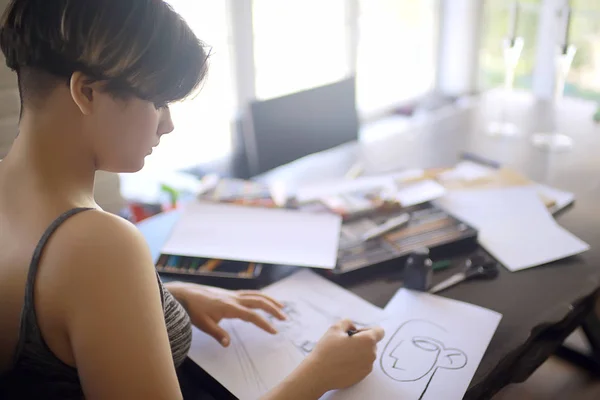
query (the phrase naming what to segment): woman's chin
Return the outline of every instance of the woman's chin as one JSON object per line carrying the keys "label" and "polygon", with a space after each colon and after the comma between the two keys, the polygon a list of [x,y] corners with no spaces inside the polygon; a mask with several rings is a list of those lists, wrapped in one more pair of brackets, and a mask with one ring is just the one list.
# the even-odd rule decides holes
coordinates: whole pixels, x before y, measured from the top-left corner
{"label": "woman's chin", "polygon": [[102,167],[98,169],[108,172],[117,173],[134,173],[140,171],[144,167],[145,163],[145,159],[143,157],[138,163],[129,162],[126,164],[107,166]]}

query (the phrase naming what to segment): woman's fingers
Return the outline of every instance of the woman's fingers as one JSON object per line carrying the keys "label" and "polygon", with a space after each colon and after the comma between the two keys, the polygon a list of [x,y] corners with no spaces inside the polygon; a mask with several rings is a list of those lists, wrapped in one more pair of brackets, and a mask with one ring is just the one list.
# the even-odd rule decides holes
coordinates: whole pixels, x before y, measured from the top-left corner
{"label": "woman's fingers", "polygon": [[279,308],[283,308],[284,306],[285,305],[275,299],[259,291],[246,290],[242,290],[237,292],[240,298],[245,297],[260,297],[274,304],[275,306]]}
{"label": "woman's fingers", "polygon": [[286,315],[282,312],[280,308],[274,305],[274,304],[263,297],[259,296],[243,296],[238,299],[238,303],[247,308],[256,309],[260,309],[270,314],[280,320],[285,320],[287,319]]}
{"label": "woman's fingers", "polygon": [[197,326],[198,328],[214,338],[224,347],[227,347],[230,343],[230,338],[228,333],[224,329],[219,326],[217,322],[209,318],[204,318]]}
{"label": "woman's fingers", "polygon": [[367,336],[377,343],[383,339],[385,335],[385,331],[380,327],[371,327],[373,328],[368,328],[362,329],[354,336],[358,337]]}
{"label": "woman's fingers", "polygon": [[255,312],[241,305],[237,304],[231,304],[227,309],[226,318],[237,318],[253,324],[267,332],[272,334],[276,334],[277,330],[265,319]]}

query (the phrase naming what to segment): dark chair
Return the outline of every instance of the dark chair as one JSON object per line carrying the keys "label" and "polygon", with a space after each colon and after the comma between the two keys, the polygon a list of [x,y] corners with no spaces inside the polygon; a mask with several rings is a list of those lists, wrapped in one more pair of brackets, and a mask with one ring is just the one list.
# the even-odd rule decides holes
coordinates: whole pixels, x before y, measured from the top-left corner
{"label": "dark chair", "polygon": [[269,100],[252,102],[240,125],[244,152],[248,162],[249,175],[254,176],[313,153],[319,152],[358,139],[359,123],[356,107],[355,78],[353,77],[338,82]]}

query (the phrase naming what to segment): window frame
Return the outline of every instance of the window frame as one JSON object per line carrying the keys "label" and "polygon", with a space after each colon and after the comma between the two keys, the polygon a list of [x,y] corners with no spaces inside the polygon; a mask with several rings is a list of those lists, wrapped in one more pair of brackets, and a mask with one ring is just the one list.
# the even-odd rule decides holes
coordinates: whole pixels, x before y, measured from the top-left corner
{"label": "window frame", "polygon": [[[254,59],[253,26],[252,10],[253,6],[253,0],[227,0],[228,4],[231,35],[233,43],[233,69],[236,82],[234,84],[236,95],[238,114],[242,114],[248,103],[257,99],[256,92],[256,67]],[[415,98],[388,105],[382,108],[365,113],[360,113],[361,121],[367,122],[381,118],[390,114],[396,109],[411,104],[419,103],[421,100],[437,90],[437,77],[439,68],[440,40],[441,0],[434,1],[436,17],[436,30],[434,34],[437,39],[434,50],[436,57],[433,84],[429,92],[423,93]],[[358,49],[360,37],[359,27],[360,9],[359,0],[346,0],[347,41],[346,57],[350,74],[356,73],[358,60]]]}

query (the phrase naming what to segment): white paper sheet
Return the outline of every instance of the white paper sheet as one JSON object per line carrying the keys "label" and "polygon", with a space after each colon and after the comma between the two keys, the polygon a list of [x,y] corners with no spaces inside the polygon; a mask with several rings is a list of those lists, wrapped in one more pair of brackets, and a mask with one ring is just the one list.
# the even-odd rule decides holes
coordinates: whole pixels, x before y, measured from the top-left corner
{"label": "white paper sheet", "polygon": [[479,230],[479,243],[512,272],[545,264],[589,250],[589,245],[558,225],[540,199],[534,186],[498,189],[470,190],[451,192],[437,202],[439,206]]}
{"label": "white paper sheet", "polygon": [[323,398],[329,400],[362,400],[367,399],[390,400],[394,399],[411,400],[457,400],[462,399],[466,391],[502,317],[499,313],[469,304],[429,294],[400,289],[384,310],[389,316],[382,324],[387,334],[378,346],[378,356],[372,373],[363,381],[348,389],[329,393]]}
{"label": "white paper sheet", "polygon": [[295,194],[296,199],[300,202],[307,202],[321,199],[322,198],[347,193],[381,188],[385,190],[395,191],[397,181],[402,181],[420,178],[424,173],[422,169],[416,169],[398,172],[372,176],[366,176],[353,179],[344,179],[321,182],[317,184],[305,185],[296,189]]}
{"label": "white paper sheet", "polygon": [[395,198],[403,207],[408,207],[420,204],[440,198],[446,193],[446,189],[438,183],[432,180],[426,180],[408,184],[403,187],[396,193]]}
{"label": "white paper sheet", "polygon": [[495,173],[497,170],[488,166],[470,161],[461,161],[452,169],[440,174],[438,178],[443,182],[456,181],[473,181],[486,178]]}
{"label": "white paper sheet", "polygon": [[332,214],[318,213],[310,213],[288,210],[238,206],[195,201],[187,205],[162,250],[164,254],[267,263],[272,264],[282,264],[332,269],[336,263],[341,224],[341,217]]}
{"label": "white paper sheet", "polygon": [[575,197],[574,193],[568,192],[549,186],[542,184],[536,184],[535,187],[537,192],[546,197],[551,199],[555,202],[554,206],[550,207],[550,212],[554,214],[570,205],[575,201]]}
{"label": "white paper sheet", "polygon": [[308,270],[303,270],[266,288],[264,292],[283,302],[286,306],[285,310],[289,317],[289,321],[278,321],[273,318],[269,318],[280,332],[273,336],[250,324],[237,320],[223,322],[221,326],[231,334],[232,341],[228,348],[223,348],[212,338],[194,327],[192,345],[188,356],[241,400],[256,399],[278,384],[297,367],[319,339],[331,325],[344,318],[351,318],[359,327],[371,325],[380,321],[384,315],[382,310],[327,280]]}

